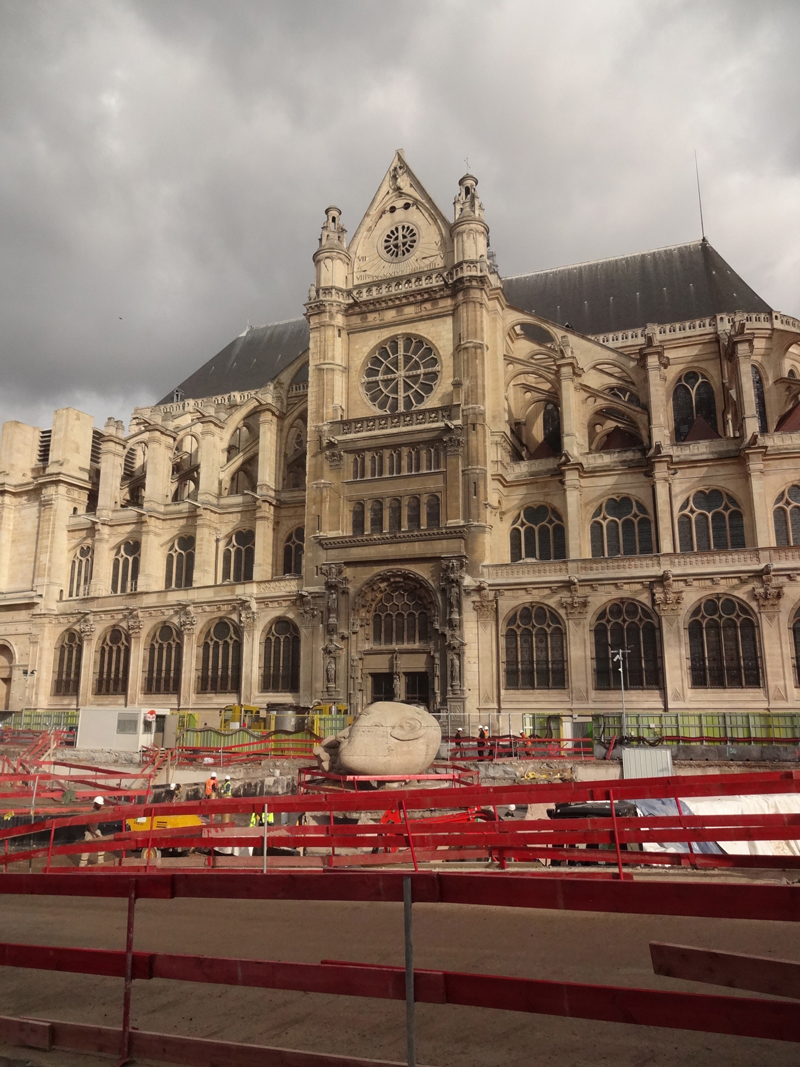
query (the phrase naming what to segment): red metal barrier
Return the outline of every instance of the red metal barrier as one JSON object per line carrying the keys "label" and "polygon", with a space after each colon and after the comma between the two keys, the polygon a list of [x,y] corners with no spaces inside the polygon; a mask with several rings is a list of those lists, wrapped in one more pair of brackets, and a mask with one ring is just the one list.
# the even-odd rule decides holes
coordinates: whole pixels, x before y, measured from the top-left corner
{"label": "red metal barrier", "polygon": [[501,759],[516,759],[521,760],[538,759],[594,759],[594,744],[590,738],[531,738],[509,735],[500,737],[488,737],[484,740],[467,737],[452,737],[446,740],[450,747],[450,759],[454,761],[493,761]]}

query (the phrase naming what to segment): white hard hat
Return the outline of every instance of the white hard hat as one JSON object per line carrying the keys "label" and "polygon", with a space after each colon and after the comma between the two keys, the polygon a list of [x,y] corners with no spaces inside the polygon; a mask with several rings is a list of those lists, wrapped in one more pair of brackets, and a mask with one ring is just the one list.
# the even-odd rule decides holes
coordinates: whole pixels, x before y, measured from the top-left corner
{"label": "white hard hat", "polygon": [[169,788],[175,790],[173,789],[177,788],[177,784],[175,782],[171,782],[169,785]]}
{"label": "white hard hat", "polygon": [[508,810],[511,811],[515,811],[516,809],[516,805],[512,803],[508,805]]}
{"label": "white hard hat", "polygon": [[105,802],[103,796],[96,796],[93,801],[93,804],[103,806]]}
{"label": "white hard hat", "polygon": [[216,772],[212,772],[211,774],[211,778],[217,778],[217,774]]}
{"label": "white hard hat", "polygon": [[226,775],[225,778],[226,781],[230,781],[231,780],[231,776],[230,775]]}

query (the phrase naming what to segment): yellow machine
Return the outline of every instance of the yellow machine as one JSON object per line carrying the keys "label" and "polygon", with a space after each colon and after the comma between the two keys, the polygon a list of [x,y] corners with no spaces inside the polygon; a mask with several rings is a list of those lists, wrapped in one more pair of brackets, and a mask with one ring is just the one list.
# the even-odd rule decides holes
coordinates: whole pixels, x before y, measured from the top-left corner
{"label": "yellow machine", "polygon": [[204,821],[200,816],[191,814],[177,814],[175,815],[160,815],[153,818],[145,817],[132,818],[125,820],[127,831],[133,833],[146,833],[150,831],[152,820],[153,830],[159,830],[204,825]]}
{"label": "yellow machine", "polygon": [[236,704],[224,707],[220,714],[219,728],[223,730],[234,728],[247,729],[258,729],[262,727],[260,721],[262,714],[261,709],[256,706]]}

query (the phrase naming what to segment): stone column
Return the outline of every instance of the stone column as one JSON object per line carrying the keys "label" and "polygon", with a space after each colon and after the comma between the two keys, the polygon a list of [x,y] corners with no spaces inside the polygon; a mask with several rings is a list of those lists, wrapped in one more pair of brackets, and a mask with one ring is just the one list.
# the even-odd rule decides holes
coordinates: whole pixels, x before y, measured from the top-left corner
{"label": "stone column", "polygon": [[556,364],[559,374],[560,407],[562,442],[562,449],[572,457],[577,457],[580,451],[576,428],[574,394],[574,380],[576,373],[580,373],[580,369],[573,358],[569,357],[557,360]]}
{"label": "stone column", "polygon": [[[141,542],[141,551],[139,575],[137,589],[142,592],[162,589],[164,585],[164,556],[160,542],[160,520],[142,516],[138,536]],[[159,522],[159,526],[154,525]]]}
{"label": "stone column", "polygon": [[591,636],[588,626],[588,596],[582,592],[577,576],[569,576],[569,592],[560,599],[561,611],[566,619],[567,632],[568,682],[573,710],[587,710],[590,705],[590,695],[592,691],[591,665],[592,661],[591,648]]}
{"label": "stone column", "polygon": [[200,443],[199,448],[200,464],[198,498],[198,502],[217,505],[220,491],[221,447],[221,434],[223,426],[215,416],[205,415],[194,424],[200,432]]}
{"label": "stone column", "polygon": [[125,620],[125,627],[129,636],[130,643],[129,664],[129,672],[126,701],[126,705],[135,707],[140,705],[144,688],[142,678],[143,636],[142,632],[143,622],[138,611],[134,610],[128,614]]}
{"label": "stone column", "polygon": [[663,660],[663,698],[665,711],[686,706],[688,683],[683,617],[684,613],[682,583],[674,583],[671,571],[665,569],[660,580],[651,584],[651,590],[654,606],[660,618]]}
{"label": "stone column", "polygon": [[745,455],[752,507],[753,521],[753,530],[756,547],[768,547],[774,544],[774,530],[771,503],[767,501],[764,483],[764,455],[767,449],[763,447],[754,447],[745,449]]}
{"label": "stone column", "polygon": [[300,677],[300,700],[303,705],[310,706],[315,698],[314,694],[318,691],[315,676],[317,669],[317,659],[316,650],[323,642],[321,630],[321,615],[308,593],[301,591],[300,596],[301,604],[299,618],[301,646],[300,651],[301,662]]}
{"label": "stone column", "polygon": [[110,591],[110,582],[111,566],[109,541],[110,533],[108,525],[104,523],[96,523],[95,527],[93,545],[93,556],[92,579],[90,585],[90,595],[94,597],[108,595]]}
{"label": "stone column", "polygon": [[255,523],[255,547],[254,580],[263,581],[271,579],[274,574],[275,551],[274,546],[274,505],[268,500],[262,498],[259,502],[256,510]]}
{"label": "stone column", "polygon": [[182,653],[180,691],[178,695],[178,708],[187,709],[192,706],[195,689],[196,635],[195,631],[197,620],[191,606],[185,605],[178,616],[178,624],[182,632]]}
{"label": "stone column", "polygon": [[97,512],[99,518],[108,519],[113,511],[120,507],[121,484],[125,447],[123,422],[109,418],[104,425],[105,432],[101,442],[101,454]]}
{"label": "stone column", "polygon": [[221,561],[217,561],[217,529],[211,518],[211,514],[205,509],[197,509],[197,517],[195,531],[195,551],[194,586],[216,585],[220,578]]}
{"label": "stone column", "polygon": [[257,489],[260,494],[274,495],[279,479],[277,449],[277,409],[271,405],[264,405],[259,411],[259,447]]}
{"label": "stone column", "polygon": [[588,545],[584,544],[584,525],[588,528],[588,523],[584,524],[582,520],[581,505],[581,477],[583,473],[582,464],[575,462],[561,464],[566,502],[567,554],[568,559],[578,559],[589,556]]}
{"label": "stone column", "polygon": [[675,551],[671,492],[670,457],[666,456],[653,458],[651,466],[651,474],[653,481],[655,513],[655,531],[658,550],[662,553],[671,553]]}
{"label": "stone column", "polygon": [[734,324],[734,329],[743,331],[730,336],[730,353],[736,368],[737,380],[740,402],[740,415],[743,437],[745,442],[760,431],[754,393],[752,373],[752,359],[754,347],[754,335],[743,332],[744,320]]}
{"label": "stone column", "polygon": [[42,607],[46,609],[55,607],[65,586],[68,571],[66,530],[71,512],[71,501],[64,486],[46,484],[42,491],[40,502],[39,525],[34,568],[34,590],[42,595]]}
{"label": "stone column", "polygon": [[462,474],[461,470],[463,446],[463,430],[459,425],[444,437],[444,442],[446,454],[446,497],[445,502],[446,524],[451,525],[461,524],[464,520],[462,505]]}
{"label": "stone column", "polygon": [[94,661],[95,627],[91,617],[87,615],[79,621],[78,628],[83,639],[81,669],[78,706],[82,706],[90,704],[93,685]]}
{"label": "stone column", "polygon": [[239,617],[242,633],[242,672],[240,688],[242,704],[254,704],[255,695],[259,689],[257,677],[258,673],[258,646],[259,614],[253,597],[246,602],[242,602],[239,612]]}
{"label": "stone column", "polygon": [[145,510],[159,509],[170,500],[172,457],[176,435],[160,426],[150,426],[147,435],[147,453],[144,501],[143,506]]}
{"label": "stone column", "polygon": [[664,388],[666,380],[665,370],[669,365],[669,358],[665,355],[663,345],[657,344],[657,326],[649,323],[646,330],[647,345],[640,350],[640,364],[646,368],[648,382],[651,446],[668,444],[670,440],[668,413]]}
{"label": "stone column", "polygon": [[464,635],[475,650],[475,655],[470,657],[465,667],[465,681],[467,690],[472,690],[475,698],[469,702],[468,711],[476,710],[481,723],[501,711],[499,699],[501,680],[498,676],[499,650],[497,644],[497,622],[498,602],[495,593],[484,585],[472,602],[474,617],[465,616],[465,623],[472,632]]}
{"label": "stone column", "polygon": [[783,584],[775,581],[772,564],[767,564],[763,568],[758,580],[752,590],[758,606],[761,645],[763,660],[763,684],[770,709],[776,711],[790,710],[787,702],[792,691],[792,671],[788,621],[784,619],[781,611],[785,589]]}

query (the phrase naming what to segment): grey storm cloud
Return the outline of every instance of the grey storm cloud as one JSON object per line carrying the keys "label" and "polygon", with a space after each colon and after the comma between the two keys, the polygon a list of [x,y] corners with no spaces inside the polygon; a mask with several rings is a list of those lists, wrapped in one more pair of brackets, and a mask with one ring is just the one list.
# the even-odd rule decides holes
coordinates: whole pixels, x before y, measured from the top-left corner
{"label": "grey storm cloud", "polygon": [[800,6],[793,2],[637,0],[316,0],[0,0],[0,300],[3,366],[0,415],[47,426],[54,406],[75,405],[102,421],[158,399],[246,326],[298,316],[312,275],[311,258],[326,204],[337,203],[352,234],[397,146],[446,212],[466,163],[477,176],[502,274],[507,275],[682,242],[699,237],[693,151],[700,163],[707,234],[714,245],[771,305],[791,313],[800,313],[800,69],[796,61]]}

